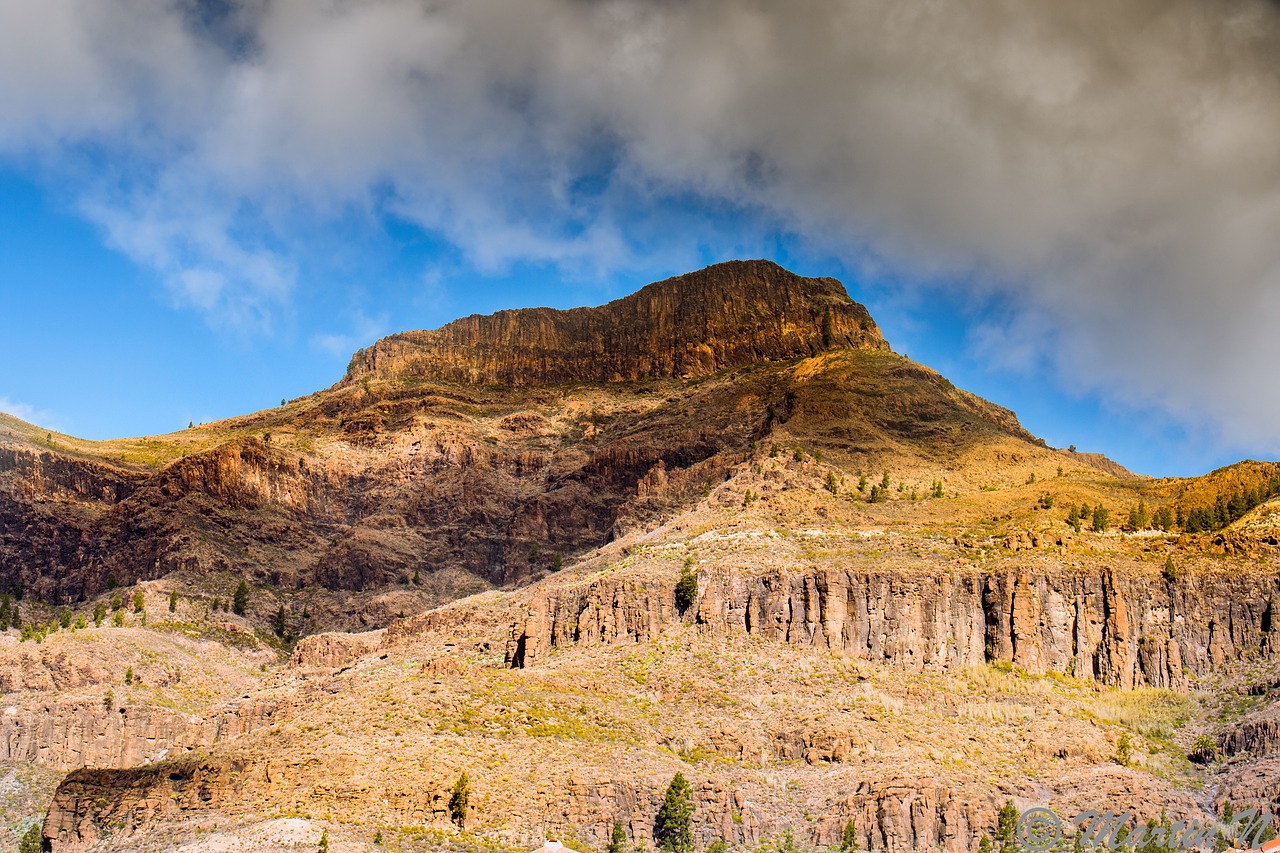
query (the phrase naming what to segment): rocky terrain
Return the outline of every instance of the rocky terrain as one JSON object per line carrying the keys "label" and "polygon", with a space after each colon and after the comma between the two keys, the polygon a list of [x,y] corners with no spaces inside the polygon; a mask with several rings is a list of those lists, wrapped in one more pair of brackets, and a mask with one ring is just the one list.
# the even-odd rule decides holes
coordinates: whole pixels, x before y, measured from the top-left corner
{"label": "rocky terrain", "polygon": [[[801,279],[767,262],[735,262],[656,284],[598,309],[509,311],[391,337],[357,354],[338,385],[280,408],[159,437],[93,444],[10,420],[0,423],[0,589],[16,593],[26,640],[14,628],[0,642],[0,750],[10,838],[39,812],[51,850],[313,850],[326,830],[335,850],[531,849],[550,833],[581,849],[603,849],[617,820],[633,846],[649,847],[664,788],[678,770],[694,783],[694,842],[765,851],[838,847],[851,820],[860,849],[968,851],[994,832],[1001,804],[1050,804],[1065,814],[1118,803],[1146,818],[1211,819],[1225,804],[1278,803],[1277,649],[1279,465],[1248,462],[1185,481],[1139,478],[1103,457],[1046,447],[1005,411],[891,351],[868,314],[832,279]],[[473,789],[461,826],[447,806],[460,773]],[[1192,534],[1192,511],[1223,522]]]}

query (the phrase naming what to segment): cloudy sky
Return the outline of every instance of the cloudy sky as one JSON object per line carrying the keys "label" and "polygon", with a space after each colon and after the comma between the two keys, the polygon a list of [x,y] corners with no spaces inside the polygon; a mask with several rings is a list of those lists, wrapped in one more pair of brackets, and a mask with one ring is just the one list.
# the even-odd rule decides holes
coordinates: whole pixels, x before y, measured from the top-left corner
{"label": "cloudy sky", "polygon": [[1280,451],[1280,397],[1274,379],[1280,298],[1280,6],[1242,0],[970,0],[960,3],[877,0],[192,0],[0,0],[0,409],[87,437],[158,433],[275,404],[337,381],[352,350],[394,330],[436,326],[457,316],[523,305],[599,304],[653,280],[733,257],[771,257],[805,274],[838,276],[874,313],[894,347],[1018,413],[1049,444],[1101,451],[1146,474],[1193,474],[1244,456],[1274,458]]}

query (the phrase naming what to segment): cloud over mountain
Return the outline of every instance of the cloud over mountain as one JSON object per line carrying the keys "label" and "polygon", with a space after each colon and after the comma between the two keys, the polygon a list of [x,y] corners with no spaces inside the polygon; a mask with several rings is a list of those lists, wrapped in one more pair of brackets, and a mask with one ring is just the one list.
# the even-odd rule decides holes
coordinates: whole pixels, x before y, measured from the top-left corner
{"label": "cloud over mountain", "polygon": [[801,231],[825,250],[909,280],[1001,298],[1010,311],[975,328],[973,337],[991,353],[1010,352],[1051,365],[1063,384],[1158,408],[1240,447],[1279,451],[1280,396],[1269,393],[1273,330],[1280,324],[1280,74],[1280,16],[1271,4],[1238,0],[1089,0],[1065,5],[979,0],[963,4],[902,4],[891,0],[757,1],[419,0],[195,2],[191,0],[21,0],[0,6],[0,156],[37,164],[51,180],[75,187],[76,202],[116,247],[166,276],[176,299],[234,323],[262,323],[297,290],[301,223],[391,213],[445,239],[481,270],[525,259],[605,272],[665,253],[684,258],[692,241],[726,239],[726,230],[662,227],[670,210],[727,205],[747,229]]}

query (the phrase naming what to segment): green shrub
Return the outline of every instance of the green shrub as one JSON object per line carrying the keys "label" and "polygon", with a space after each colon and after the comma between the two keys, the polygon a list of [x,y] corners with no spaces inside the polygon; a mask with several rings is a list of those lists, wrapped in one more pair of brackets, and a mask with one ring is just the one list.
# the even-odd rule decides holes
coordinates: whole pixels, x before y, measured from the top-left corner
{"label": "green shrub", "polygon": [[682,570],[682,574],[675,587],[674,593],[677,612],[682,615],[690,608],[696,599],[698,583],[697,571],[693,569],[691,564],[687,563]]}
{"label": "green shrub", "polygon": [[851,853],[859,848],[856,826],[854,821],[851,817],[845,824],[843,828],[840,846],[841,853]]}
{"label": "green shrub", "polygon": [[625,848],[627,840],[625,830],[621,821],[615,819],[612,830],[611,837],[606,849],[606,853],[625,853]]}
{"label": "green shrub", "polygon": [[464,827],[468,806],[470,793],[469,779],[464,771],[455,782],[448,804],[448,808],[451,820],[459,827]]}
{"label": "green shrub", "polygon": [[18,853],[41,853],[43,846],[43,838],[39,822],[31,825],[21,837],[19,842]]}
{"label": "green shrub", "polygon": [[237,615],[244,616],[246,611],[249,594],[249,590],[246,582],[242,579],[234,590],[232,605],[232,611]]}
{"label": "green shrub", "polygon": [[1123,766],[1128,766],[1132,757],[1132,745],[1128,732],[1122,732],[1117,741],[1115,757],[1115,762]]}
{"label": "green shrub", "polygon": [[1108,528],[1110,521],[1109,511],[1100,504],[1094,507],[1092,514],[1092,526],[1093,530],[1101,532]]}

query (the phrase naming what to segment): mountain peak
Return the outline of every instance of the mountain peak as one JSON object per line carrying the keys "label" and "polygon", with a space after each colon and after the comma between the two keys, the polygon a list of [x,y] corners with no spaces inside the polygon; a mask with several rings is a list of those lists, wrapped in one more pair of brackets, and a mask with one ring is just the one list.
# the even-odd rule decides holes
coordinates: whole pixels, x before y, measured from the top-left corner
{"label": "mountain peak", "polygon": [[367,378],[391,379],[413,377],[474,384],[529,385],[581,381],[604,382],[666,377],[694,377],[749,363],[809,356],[831,347],[889,349],[866,308],[850,299],[842,284],[833,278],[803,278],[767,260],[729,261],[651,284],[635,293],[598,307],[569,309],[527,308],[461,318],[437,329],[398,333],[354,354],[343,384]]}

